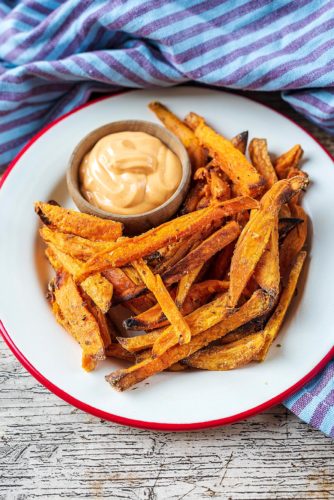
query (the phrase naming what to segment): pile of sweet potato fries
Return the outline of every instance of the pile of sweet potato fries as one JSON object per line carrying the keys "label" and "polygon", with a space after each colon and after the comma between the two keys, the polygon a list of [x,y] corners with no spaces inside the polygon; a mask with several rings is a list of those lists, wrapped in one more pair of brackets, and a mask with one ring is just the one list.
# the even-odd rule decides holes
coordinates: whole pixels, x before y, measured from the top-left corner
{"label": "pile of sweet potato fries", "polygon": [[[193,170],[192,186],[177,217],[138,236],[123,237],[121,224],[63,208],[55,203],[36,202],[35,209],[43,223],[40,233],[47,245],[46,254],[57,275],[50,283],[48,296],[56,319],[79,343],[82,349],[82,367],[88,371],[93,370],[99,361],[111,356],[132,363],[128,368],[118,369],[105,378],[116,389],[122,391],[163,370],[178,371],[193,368],[209,370],[227,370],[237,368],[250,362],[264,360],[270,347],[277,335],[295,290],[306,255],[304,249],[307,233],[307,216],[300,205],[301,193],[308,186],[308,176],[299,169],[303,151],[299,145],[273,160],[268,152],[266,139],[253,138],[248,147],[250,161],[246,156],[248,133],[244,132],[229,141],[208,126],[202,117],[192,112],[182,121],[160,103],[154,102],[149,107],[170,131],[177,135],[188,151]],[[120,304],[126,308],[131,316],[124,321],[124,332],[118,331],[111,319],[110,310]]]}

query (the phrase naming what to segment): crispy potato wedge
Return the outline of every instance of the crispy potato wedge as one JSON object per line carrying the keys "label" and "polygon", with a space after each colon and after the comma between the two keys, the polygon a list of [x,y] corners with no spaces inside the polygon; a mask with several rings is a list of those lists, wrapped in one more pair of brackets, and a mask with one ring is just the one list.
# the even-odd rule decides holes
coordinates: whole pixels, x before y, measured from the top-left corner
{"label": "crispy potato wedge", "polygon": [[89,296],[102,312],[104,315],[108,311],[111,306],[113,293],[113,285],[103,276],[99,273],[88,276],[84,281],[82,281],[80,285],[84,292]]}
{"label": "crispy potato wedge", "polygon": [[257,332],[225,345],[208,347],[199,351],[198,351],[181,362],[189,367],[213,371],[222,371],[235,369],[249,364],[251,361],[256,360],[264,345],[264,336],[263,332]]}
{"label": "crispy potato wedge", "polygon": [[106,379],[117,391],[123,391],[151,376],[168,368],[174,364],[187,357],[233,330],[253,319],[269,311],[272,306],[272,299],[263,291],[259,289],[239,310],[232,312],[216,325],[197,335],[193,336],[189,344],[177,345],[168,350],[160,357],[147,359],[125,370],[117,370],[106,377]]}
{"label": "crispy potato wedge", "polygon": [[[75,339],[80,345],[83,351],[83,367],[87,370],[94,368],[95,361],[101,360],[105,359],[104,343],[100,331],[99,325],[94,316],[86,306],[72,277],[65,273],[62,273],[57,275],[54,281],[54,289],[53,293],[57,308],[56,318]],[[90,364],[88,360],[92,361]]]}
{"label": "crispy potato wedge", "polygon": [[152,292],[161,308],[162,311],[170,323],[174,334],[175,343],[188,343],[191,338],[191,332],[189,327],[165,286],[160,275],[154,275],[148,265],[144,261],[142,258],[132,264],[138,273],[148,289]]}
{"label": "crispy potato wedge", "polygon": [[305,261],[307,253],[303,251],[298,253],[298,255],[289,275],[287,283],[283,290],[277,306],[273,314],[267,323],[263,331],[265,342],[259,358],[260,360],[264,360],[272,343],[275,339],[278,333],[295,292],[299,277]]}
{"label": "crispy potato wedge", "polygon": [[283,241],[280,248],[280,264],[281,274],[284,280],[289,273],[295,259],[299,253],[303,248],[305,244],[307,236],[308,224],[308,220],[307,215],[303,209],[303,208],[297,205],[294,205],[291,207],[293,212],[293,216],[299,219],[302,219],[302,222],[295,226],[287,235]]}
{"label": "crispy potato wedge", "polygon": [[269,189],[278,180],[276,172],[273,166],[268,152],[267,145],[267,141],[264,139],[260,139],[254,138],[250,143],[249,148],[249,152],[252,164],[264,178],[266,181]]}
{"label": "crispy potato wedge", "polygon": [[204,119],[192,113],[187,116],[187,121],[195,118],[197,125],[194,131],[202,146],[208,149],[210,155],[216,160],[220,167],[231,180],[234,184],[236,189],[239,194],[257,197],[262,193],[266,183],[263,178],[240,151],[233,146],[232,143],[206,125]]}
{"label": "crispy potato wedge", "polygon": [[[181,308],[182,315],[185,316],[189,314],[203,305],[216,293],[223,293],[228,289],[229,285],[228,281],[212,280],[208,280],[200,283],[196,283],[192,285],[186,298]],[[163,313],[159,304],[155,304],[154,306],[135,317],[129,318],[123,322],[123,326],[128,330],[146,330],[146,331],[168,326],[169,322]],[[172,289],[170,293],[173,298],[176,292]]]}
{"label": "crispy potato wedge", "polygon": [[303,151],[300,145],[298,143],[288,151],[280,156],[275,160],[274,165],[278,178],[281,179],[285,178],[288,176],[290,169],[294,169],[298,168],[301,159],[303,155]]}
{"label": "crispy potato wedge", "polygon": [[45,226],[40,229],[40,234],[42,238],[47,244],[51,244],[64,253],[68,254],[70,256],[84,261],[87,260],[96,254],[104,251],[110,249],[110,243],[90,241],[81,237],[55,231],[52,230]]}
{"label": "crispy potato wedge", "polygon": [[253,213],[249,221],[244,228],[237,242],[231,262],[230,277],[230,306],[233,307],[237,305],[238,301],[265,249],[267,245],[278,215],[279,210],[283,203],[287,203],[291,197],[307,186],[307,180],[301,176],[292,178],[289,180],[282,180],[274,184],[270,190],[261,198],[261,209]]}
{"label": "crispy potato wedge", "polygon": [[180,280],[185,275],[204,263],[220,250],[236,239],[240,233],[240,226],[235,221],[231,221],[210,236],[189,253],[167,272],[163,275],[163,279],[166,284],[170,285]]}
{"label": "crispy potato wedge", "polygon": [[206,154],[192,130],[182,121],[165,106],[158,102],[150,102],[149,107],[163,124],[180,139],[187,150],[191,163],[193,171],[205,164],[206,160]]}
{"label": "crispy potato wedge", "polygon": [[217,223],[222,220],[227,216],[232,215],[243,210],[253,209],[258,207],[258,202],[251,198],[247,197],[238,197],[180,217],[167,222],[140,235],[132,238],[124,239],[114,244],[112,252],[97,255],[88,261],[85,265],[85,271],[83,272],[82,279],[95,272],[103,271],[111,267],[118,267],[126,265],[155,251],[172,242],[185,239],[213,223]]}
{"label": "crispy potato wedge", "polygon": [[248,137],[248,131],[245,131],[241,133],[232,138],[231,141],[232,145],[237,149],[243,154],[245,155],[247,147]]}
{"label": "crispy potato wedge", "polygon": [[66,209],[54,204],[39,202],[35,202],[35,211],[45,225],[51,229],[56,230],[62,233],[66,233],[74,235],[94,241],[114,241],[122,235],[122,223],[104,219],[73,210]]}
{"label": "crispy potato wedge", "polygon": [[254,271],[254,276],[255,280],[261,288],[274,297],[278,296],[280,288],[280,279],[279,256],[278,216],[276,216],[269,241]]}

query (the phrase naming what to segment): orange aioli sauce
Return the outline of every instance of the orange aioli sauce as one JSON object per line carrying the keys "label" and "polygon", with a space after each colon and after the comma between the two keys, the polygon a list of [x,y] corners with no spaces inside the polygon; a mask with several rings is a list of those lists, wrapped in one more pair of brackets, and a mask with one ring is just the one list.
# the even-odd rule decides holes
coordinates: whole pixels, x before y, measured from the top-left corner
{"label": "orange aioli sauce", "polygon": [[155,137],[143,132],[129,132],[113,133],[100,139],[92,149],[85,156],[79,168],[79,176],[82,195],[93,205],[103,210],[117,214],[127,215],[144,213],[161,205],[173,195],[181,181],[182,175],[182,166],[180,160],[165,144]]}

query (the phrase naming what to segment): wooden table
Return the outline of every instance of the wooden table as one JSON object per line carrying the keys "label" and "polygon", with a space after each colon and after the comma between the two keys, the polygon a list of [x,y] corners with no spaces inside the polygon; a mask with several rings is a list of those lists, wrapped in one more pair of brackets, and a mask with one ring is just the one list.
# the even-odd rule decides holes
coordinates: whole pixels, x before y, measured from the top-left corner
{"label": "wooden table", "polygon": [[[277,406],[246,421],[242,421],[226,427],[197,432],[167,433],[133,429],[106,422],[77,410],[60,400],[37,383],[19,364],[1,340],[0,355],[0,499],[93,498],[165,500],[197,499],[202,500],[207,498],[256,500],[261,499],[323,499],[334,498],[334,442],[302,422],[282,406]],[[311,132],[334,154],[333,138],[297,114],[276,95],[263,94],[256,94],[258,99],[282,111]]]}

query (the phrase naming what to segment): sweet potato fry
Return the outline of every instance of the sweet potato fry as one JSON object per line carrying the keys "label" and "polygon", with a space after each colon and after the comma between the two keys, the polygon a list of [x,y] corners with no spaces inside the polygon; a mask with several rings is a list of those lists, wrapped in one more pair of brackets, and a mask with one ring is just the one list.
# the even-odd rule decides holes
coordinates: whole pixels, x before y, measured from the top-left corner
{"label": "sweet potato fry", "polygon": [[209,184],[211,196],[211,202],[218,201],[222,201],[227,200],[231,198],[231,189],[227,181],[222,178],[218,173],[211,169],[210,173],[210,177]]}
{"label": "sweet potato fry", "polygon": [[303,155],[303,151],[300,145],[298,143],[288,151],[280,156],[275,160],[274,165],[277,175],[279,179],[285,178],[288,176],[290,169],[294,169],[299,167],[300,161]]}
{"label": "sweet potato fry", "polygon": [[135,337],[117,337],[117,341],[119,342],[121,346],[130,352],[134,353],[139,352],[143,350],[151,348],[160,335],[162,330],[158,329],[160,330],[155,330],[146,334],[134,336]]}
{"label": "sweet potato fry", "polygon": [[135,269],[131,266],[125,266],[127,267],[123,267],[122,270],[133,283],[138,286],[143,286],[143,283],[139,275]]}
{"label": "sweet potato fry", "polygon": [[246,365],[257,358],[264,345],[264,337],[263,332],[258,332],[246,336],[229,344],[218,346],[210,346],[195,353],[181,362],[190,367],[213,371],[222,371],[235,369]]}
{"label": "sweet potato fry", "polygon": [[111,333],[110,323],[106,315],[102,313],[102,311],[84,291],[79,290],[83,300],[87,308],[91,312],[98,324],[101,337],[103,341],[104,347],[105,349],[110,345],[112,341],[111,337]]}
{"label": "sweet potato fry", "polygon": [[216,340],[222,337],[229,332],[248,322],[252,319],[261,315],[268,311],[272,305],[272,299],[263,291],[259,289],[239,310],[232,312],[217,324],[198,335],[193,335],[189,344],[181,345],[177,345],[165,352],[162,356],[155,358],[150,358],[125,370],[117,370],[106,377],[106,379],[117,391],[123,391],[151,376],[166,369]]}
{"label": "sweet potato fry", "polygon": [[288,217],[286,218],[281,218],[280,217],[278,226],[279,236],[279,243],[282,243],[290,231],[291,231],[299,224],[303,222],[303,219],[296,217]]}
{"label": "sweet potato fry", "polygon": [[131,353],[122,347],[119,343],[113,343],[108,346],[108,347],[105,352],[107,357],[108,357],[129,361],[134,362],[135,358],[134,354]]}
{"label": "sweet potato fry", "polygon": [[[80,345],[83,351],[83,362],[85,369],[91,369],[94,365],[94,361],[105,359],[104,343],[100,331],[98,323],[93,315],[86,306],[72,277],[65,273],[60,273],[54,281],[54,299],[58,306],[58,310],[56,318],[77,341]],[[91,359],[93,363],[89,364],[87,358]]]}
{"label": "sweet potato fry", "polygon": [[205,263],[206,261],[220,250],[236,239],[240,233],[240,227],[235,221],[231,221],[210,236],[194,249],[167,272],[163,275],[163,279],[166,284],[170,285],[178,281],[186,274],[190,272],[201,264]]}
{"label": "sweet potato fry", "polygon": [[97,255],[86,263],[82,278],[86,277],[95,272],[103,271],[111,267],[118,267],[126,265],[155,251],[170,243],[184,239],[203,229],[213,223],[218,223],[227,216],[232,215],[243,210],[253,209],[259,207],[258,202],[251,198],[247,197],[238,197],[209,207],[174,219],[133,238],[123,239],[115,244],[111,252]]}
{"label": "sweet potato fry", "polygon": [[61,251],[75,258],[82,260],[87,260],[96,254],[110,249],[110,243],[90,241],[81,237],[55,231],[52,230],[45,226],[40,229],[40,234],[43,240],[48,244],[52,244]]}
{"label": "sweet potato fry", "polygon": [[236,241],[232,242],[219,252],[219,253],[214,259],[214,261],[210,270],[209,275],[211,279],[224,279],[229,269],[231,260],[235,246],[235,242]]}
{"label": "sweet potato fry", "polygon": [[249,152],[252,163],[258,171],[265,179],[267,183],[269,189],[278,179],[270,158],[267,147],[267,141],[264,139],[258,139],[254,138],[251,142],[249,146]]}
{"label": "sweet potato fry", "polygon": [[107,312],[111,306],[113,293],[113,284],[104,277],[99,273],[92,275],[88,276],[85,280],[81,282],[80,286],[85,292],[101,310],[104,315]]}
{"label": "sweet potato fry", "polygon": [[287,276],[293,264],[296,257],[304,246],[306,241],[307,235],[307,228],[308,224],[307,220],[307,216],[303,208],[297,205],[292,205],[293,216],[299,219],[302,219],[302,222],[295,226],[287,235],[283,241],[280,248],[280,264],[281,274],[284,279]]}
{"label": "sweet potato fry", "polygon": [[254,276],[255,280],[261,288],[274,297],[278,297],[280,286],[279,252],[278,235],[278,221],[276,216],[269,241],[254,271]]}
{"label": "sweet potato fry", "polygon": [[[227,309],[228,298],[226,294],[223,294],[211,302],[203,306],[187,316],[185,320],[191,331],[191,337],[196,335],[216,324],[228,314],[228,307]],[[152,357],[160,356],[165,352],[176,344],[174,330],[172,326],[167,327],[156,340],[153,345],[152,352]]]}
{"label": "sweet potato fry", "polygon": [[272,343],[275,339],[281,326],[290,303],[295,293],[296,288],[301,271],[307,255],[307,253],[303,251],[298,253],[298,255],[289,275],[287,283],[283,290],[277,306],[273,314],[270,318],[263,331],[265,342],[259,359],[264,360]]}
{"label": "sweet potato fry", "polygon": [[131,300],[145,293],[147,290],[144,284],[138,286],[126,275],[122,269],[116,267],[105,270],[102,274],[113,286],[113,301],[114,305]]}
{"label": "sweet potato fry", "polygon": [[165,315],[170,323],[174,334],[175,343],[188,343],[191,338],[191,332],[189,327],[170,295],[163,282],[160,275],[154,275],[142,258],[132,264],[138,273],[148,289],[152,292],[160,306],[162,311]]}
{"label": "sweet potato fry", "polygon": [[232,138],[231,141],[232,145],[237,149],[243,154],[245,155],[247,147],[248,137],[248,131],[245,131],[241,133]]}
{"label": "sweet potato fry", "polygon": [[[181,308],[182,315],[185,316],[197,309],[209,301],[213,294],[225,292],[228,288],[229,284],[227,281],[213,280],[208,280],[200,283],[196,283],[192,285],[186,298]],[[159,304],[155,304],[154,306],[135,317],[128,318],[123,322],[123,326],[128,330],[144,330],[146,331],[168,326],[168,321],[164,315]],[[170,293],[173,299],[175,295],[175,290],[171,290]]]}
{"label": "sweet potato fry", "polygon": [[[107,312],[111,305],[113,293],[113,287],[111,283],[99,273],[97,273],[90,276],[81,283],[81,287],[99,308],[105,313]],[[75,280],[82,271],[82,262],[77,259],[75,259],[60,251],[52,245],[46,249],[46,255],[49,261],[56,272],[65,271],[72,275]]]}
{"label": "sweet potato fry", "polygon": [[191,271],[184,275],[183,275],[178,284],[175,300],[175,303],[178,309],[181,309],[182,306],[192,285],[197,278],[202,269],[204,264],[200,264],[200,265],[196,267]]}
{"label": "sweet potato fry", "polygon": [[78,259],[76,259],[61,251],[52,244],[50,243],[45,253],[51,264],[53,268],[57,271],[63,270],[72,275],[76,282],[82,273],[84,268],[83,267],[84,263]]}
{"label": "sweet potato fry", "polygon": [[209,153],[217,162],[219,166],[233,182],[238,193],[244,195],[249,195],[255,197],[261,194],[266,184],[263,178],[240,151],[233,146],[232,143],[206,125],[203,119],[192,113],[187,117],[196,117],[197,125],[195,129],[195,134],[202,146],[208,149]]}
{"label": "sweet potato fry", "polygon": [[114,221],[100,218],[73,210],[66,209],[54,204],[39,202],[35,202],[35,211],[39,216],[44,224],[50,228],[63,233],[71,234],[94,241],[113,241],[122,235],[122,224]]}
{"label": "sweet potato fry", "polygon": [[265,249],[267,245],[281,206],[289,201],[293,195],[307,186],[307,180],[301,176],[292,178],[289,180],[282,180],[274,184],[270,190],[265,194],[261,200],[261,208],[257,212],[253,214],[249,221],[243,230],[237,242],[231,263],[230,276],[230,307],[236,306],[242,293]]}
{"label": "sweet potato fry", "polygon": [[196,210],[197,206],[201,199],[203,195],[203,191],[205,183],[202,181],[196,181],[196,182],[193,187],[192,186],[190,190],[188,193],[184,203],[180,211],[180,214],[183,215],[190,213]]}
{"label": "sweet potato fry", "polygon": [[168,252],[167,257],[160,262],[154,269],[155,273],[161,275],[172,267],[187,254],[199,238],[201,234],[195,234],[194,236],[184,241],[183,240],[172,244],[171,243],[170,248],[171,252]]}
{"label": "sweet potato fry", "polygon": [[191,163],[193,171],[200,167],[204,166],[206,159],[206,152],[204,151],[195,135],[191,129],[165,106],[158,102],[150,102],[149,107],[163,124],[180,139],[187,150]]}

